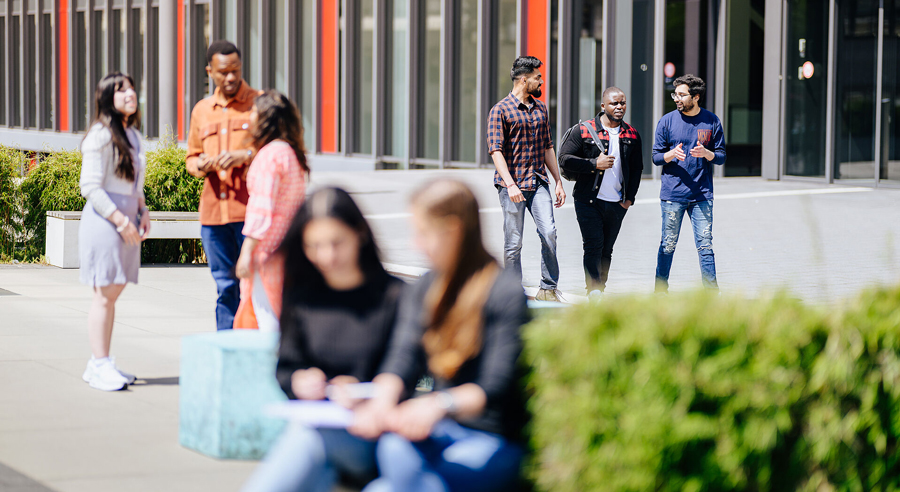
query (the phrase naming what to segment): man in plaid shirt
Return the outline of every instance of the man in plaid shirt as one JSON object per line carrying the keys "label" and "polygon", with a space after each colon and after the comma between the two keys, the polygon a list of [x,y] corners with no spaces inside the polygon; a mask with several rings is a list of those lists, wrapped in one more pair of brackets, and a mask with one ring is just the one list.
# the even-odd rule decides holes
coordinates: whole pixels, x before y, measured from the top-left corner
{"label": "man in plaid shirt", "polygon": [[[522,274],[521,259],[522,237],[526,209],[530,212],[536,225],[542,246],[540,290],[535,298],[539,300],[562,301],[558,288],[559,269],[556,252],[556,231],[552,206],[562,207],[566,197],[561,181],[555,153],[550,137],[549,114],[546,105],[538,99],[542,93],[541,61],[531,56],[519,56],[511,68],[512,92],[492,108],[489,115],[487,137],[489,151],[496,168],[494,179],[504,216],[504,266]],[[548,168],[555,182],[555,202],[549,188]]]}

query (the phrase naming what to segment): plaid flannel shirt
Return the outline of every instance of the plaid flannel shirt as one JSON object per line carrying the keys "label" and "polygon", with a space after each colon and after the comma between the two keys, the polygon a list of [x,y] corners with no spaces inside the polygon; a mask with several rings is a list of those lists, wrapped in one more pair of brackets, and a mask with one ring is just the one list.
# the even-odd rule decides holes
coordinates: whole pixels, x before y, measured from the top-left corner
{"label": "plaid flannel shirt", "polygon": [[[511,93],[491,109],[488,120],[487,140],[489,153],[500,151],[505,159],[511,175],[521,190],[532,191],[538,188],[539,180],[549,184],[544,158],[545,151],[553,147],[550,136],[549,115],[547,108],[540,100],[531,98],[534,103],[530,109]],[[506,186],[499,173],[495,171],[494,178],[495,186]]]}

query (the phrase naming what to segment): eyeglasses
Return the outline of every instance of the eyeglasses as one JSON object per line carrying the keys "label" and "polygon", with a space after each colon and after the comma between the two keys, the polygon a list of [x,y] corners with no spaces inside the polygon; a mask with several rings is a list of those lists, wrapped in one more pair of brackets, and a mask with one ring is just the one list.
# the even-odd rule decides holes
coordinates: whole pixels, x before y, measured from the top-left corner
{"label": "eyeglasses", "polygon": [[671,93],[670,95],[673,100],[676,101],[680,99],[682,99],[686,97],[690,97],[690,94],[685,94]]}

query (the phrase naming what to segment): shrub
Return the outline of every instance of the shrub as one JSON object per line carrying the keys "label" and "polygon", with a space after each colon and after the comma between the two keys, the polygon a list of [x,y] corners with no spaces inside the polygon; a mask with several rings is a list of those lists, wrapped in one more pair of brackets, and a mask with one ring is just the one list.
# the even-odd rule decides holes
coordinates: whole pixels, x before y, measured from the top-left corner
{"label": "shrub", "polygon": [[701,294],[663,298],[626,298],[570,310],[557,323],[543,318],[525,328],[525,361],[533,368],[527,382],[534,396],[528,404],[532,413],[530,475],[539,489],[558,491],[655,491],[894,490],[900,487],[897,446],[900,429],[900,289],[868,293],[851,310],[829,314],[780,295],[768,300],[721,299]]}
{"label": "shrub", "polygon": [[[146,152],[147,170],[145,182],[145,194],[148,207],[154,211],[197,211],[204,180],[188,174],[185,167],[186,151],[178,146],[173,137],[170,135],[160,140],[155,150]],[[147,240],[142,246],[142,263],[196,263],[205,261],[200,239],[183,239],[181,240]]]}
{"label": "shrub", "polygon": [[19,188],[24,196],[23,223],[26,232],[25,251],[27,259],[35,259],[44,255],[46,231],[46,212],[51,210],[70,211],[81,211],[85,204],[85,199],[81,196],[79,185],[81,165],[81,153],[77,151],[60,151],[46,154],[38,166],[29,171]]}
{"label": "shrub", "polygon": [[18,259],[22,256],[17,250],[17,245],[21,239],[22,226],[21,217],[21,194],[17,182],[22,176],[25,166],[25,156],[21,151],[0,145],[0,258]]}

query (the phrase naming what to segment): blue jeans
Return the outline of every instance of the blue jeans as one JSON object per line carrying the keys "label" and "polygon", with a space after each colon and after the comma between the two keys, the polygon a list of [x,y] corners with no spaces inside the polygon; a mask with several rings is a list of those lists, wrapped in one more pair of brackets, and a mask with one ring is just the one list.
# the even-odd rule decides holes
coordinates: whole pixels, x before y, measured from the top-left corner
{"label": "blue jeans", "polygon": [[523,449],[498,435],[467,428],[451,420],[442,420],[436,426],[429,438],[421,442],[413,443],[395,434],[386,434],[378,441],[377,458],[382,477],[367,486],[363,492],[404,492],[408,491],[425,492],[482,492],[516,490],[521,461],[524,455]]}
{"label": "blue jeans", "polygon": [[695,244],[698,252],[703,286],[708,289],[718,289],[716,277],[715,258],[713,250],[713,236],[712,232],[713,220],[713,200],[699,202],[679,203],[667,201],[661,201],[662,218],[662,236],[658,254],[656,277],[656,292],[664,292],[668,290],[668,281],[673,257],[685,212],[689,215],[693,230]]}
{"label": "blue jeans", "polygon": [[583,260],[587,290],[605,290],[612,259],[613,248],[620,230],[622,223],[627,211],[619,202],[610,202],[595,198],[592,203],[575,202],[574,206],[578,223],[582,234],[584,255]]}
{"label": "blue jeans", "polygon": [[376,442],[363,440],[350,434],[345,429],[313,429],[297,424],[289,424],[284,433],[273,446],[242,488],[246,492],[331,492],[339,475],[348,476],[363,483],[377,476],[375,454]]}
{"label": "blue jeans", "polygon": [[234,317],[240,301],[239,283],[234,271],[241,249],[244,237],[242,233],[244,222],[238,222],[217,226],[201,226],[201,239],[205,251],[212,275],[216,283],[218,295],[216,309],[216,318],[217,330],[225,330],[233,328]]}
{"label": "blue jeans", "polygon": [[559,277],[559,267],[556,253],[557,241],[553,210],[554,200],[547,184],[541,183],[535,191],[522,191],[526,201],[516,203],[512,203],[506,188],[500,186],[499,193],[499,198],[504,217],[504,267],[513,269],[521,280],[522,275],[521,254],[525,214],[526,209],[530,212],[537,228],[537,232],[541,240],[541,273],[542,277],[540,285],[541,289],[556,289]]}

